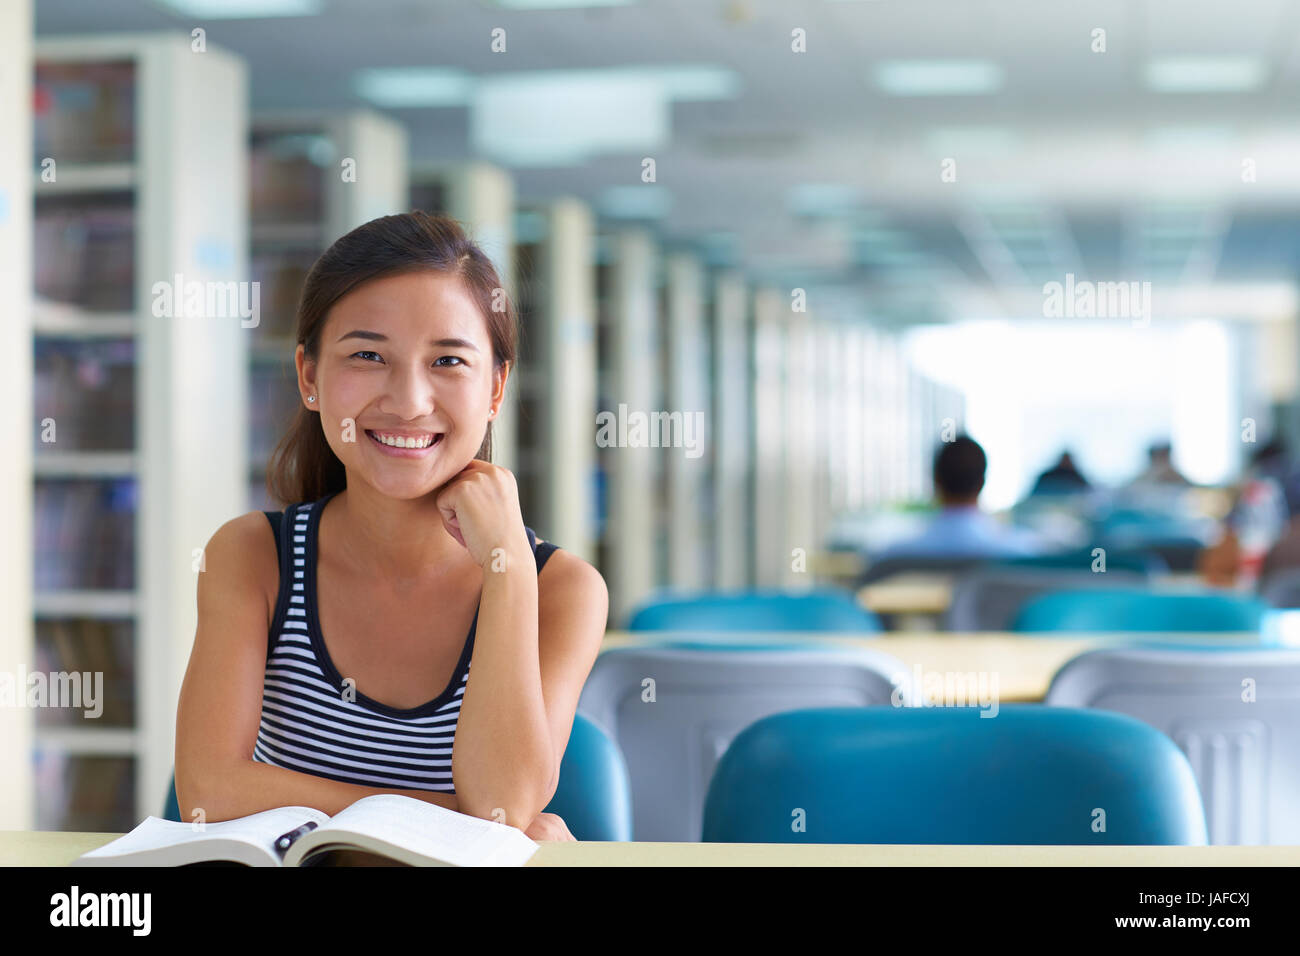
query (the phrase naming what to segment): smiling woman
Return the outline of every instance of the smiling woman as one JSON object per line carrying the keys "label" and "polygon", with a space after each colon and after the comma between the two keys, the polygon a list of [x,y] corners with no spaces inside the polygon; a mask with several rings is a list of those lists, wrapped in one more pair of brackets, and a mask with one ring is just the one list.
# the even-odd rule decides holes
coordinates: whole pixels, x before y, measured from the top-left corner
{"label": "smiling woman", "polygon": [[491,463],[491,427],[515,361],[515,316],[492,263],[453,220],[417,212],[375,219],[340,238],[309,271],[299,309],[296,360],[301,406],[272,459],[267,486],[290,506],[282,513],[250,514],[226,523],[210,541],[199,586],[199,627],[178,710],[177,791],[183,816],[200,806],[213,821],[288,805],[313,806],[333,814],[366,794],[396,792],[519,827],[539,839],[565,838],[564,821],[542,812],[553,795],[580,693],[603,637],[608,608],[606,585],[594,567],[536,536],[524,523],[513,473]]}

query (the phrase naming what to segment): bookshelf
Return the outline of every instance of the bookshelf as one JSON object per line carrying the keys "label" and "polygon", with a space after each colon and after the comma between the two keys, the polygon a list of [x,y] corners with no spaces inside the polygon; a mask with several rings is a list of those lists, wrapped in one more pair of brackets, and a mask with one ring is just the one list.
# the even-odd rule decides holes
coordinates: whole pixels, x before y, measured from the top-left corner
{"label": "bookshelf", "polygon": [[588,207],[574,197],[562,197],[552,201],[521,207],[516,214],[514,255],[521,334],[520,349],[516,475],[526,522],[542,537],[591,562],[595,557],[595,470],[596,352],[594,219]]}
{"label": "bookshelf", "polygon": [[[0,125],[5,131],[5,146],[0,151],[0,302],[4,306],[6,326],[14,334],[0,370],[0,390],[6,411],[2,424],[7,467],[0,469],[0,485],[7,508],[5,533],[0,544],[0,674],[17,674],[31,665],[34,646],[31,585],[32,559],[31,547],[32,311],[30,307],[32,272],[32,199],[31,162],[33,137],[31,56],[34,26],[31,0],[16,0],[0,5]],[[6,785],[0,788],[0,829],[27,829],[35,815],[33,764],[33,716],[26,708],[0,706],[0,773]]]}
{"label": "bookshelf", "polygon": [[32,670],[103,675],[98,717],[86,717],[87,709],[39,708],[34,713],[34,811],[22,826],[39,829],[124,830],[161,809],[173,763],[176,705],[196,626],[196,588],[203,545],[220,525],[243,510],[245,458],[245,356],[249,338],[239,315],[223,308],[168,311],[161,283],[180,293],[247,281],[245,191],[246,78],[242,61],[217,47],[195,52],[187,32],[49,38],[35,43],[35,141],[25,152],[34,200],[33,252],[27,290],[34,289],[31,403],[34,438],[25,438],[33,498],[30,563],[35,631]]}
{"label": "bookshelf", "polygon": [[719,271],[714,278],[711,336],[712,397],[713,405],[711,451],[713,455],[713,478],[714,585],[721,590],[742,589],[752,582],[753,528],[750,488],[752,467],[751,446],[752,393],[751,330],[751,291],[741,270],[730,268]]}
{"label": "bookshelf", "polygon": [[304,280],[313,263],[337,238],[373,218],[408,211],[409,173],[405,127],[369,109],[330,113],[317,111],[258,113],[250,124],[248,145],[249,179],[250,263],[254,279],[262,285],[263,320],[251,338],[248,379],[249,429],[247,503],[248,510],[279,510],[289,503],[272,501],[266,488],[266,467],[273,448],[287,429],[299,405],[295,363],[297,309]]}
{"label": "bookshelf", "polygon": [[[675,438],[683,444],[659,453],[665,464],[667,559],[663,580],[671,587],[685,591],[711,590],[715,565],[710,559],[712,511],[706,507],[712,488],[710,478],[713,416],[710,407],[709,380],[710,356],[707,323],[710,310],[710,288],[704,266],[694,254],[678,250],[665,257],[666,308],[661,323],[666,332],[662,381],[665,392],[664,411],[680,414],[680,427]],[[688,437],[694,448],[685,447]]]}
{"label": "bookshelf", "polygon": [[[661,310],[660,251],[653,234],[643,227],[621,227],[609,235],[608,280],[602,330],[608,341],[601,344],[600,411],[618,416],[620,405],[626,405],[626,415],[661,407]],[[662,457],[655,447],[612,447],[598,449],[605,479],[604,565],[600,569],[606,574],[610,592],[610,620],[619,626],[639,603],[648,598],[661,580],[659,556],[666,545],[662,519]]]}

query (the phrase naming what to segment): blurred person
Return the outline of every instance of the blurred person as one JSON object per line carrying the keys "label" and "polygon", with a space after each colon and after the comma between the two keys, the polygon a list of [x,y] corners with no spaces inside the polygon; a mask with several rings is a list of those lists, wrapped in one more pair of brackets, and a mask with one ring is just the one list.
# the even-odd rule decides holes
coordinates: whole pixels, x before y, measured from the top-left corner
{"label": "blurred person", "polygon": [[1300,470],[1281,437],[1275,437],[1254,453],[1237,491],[1236,499],[1224,522],[1222,537],[1216,544],[1202,552],[1197,566],[1207,583],[1218,586],[1233,586],[1244,576],[1250,580],[1260,580],[1279,570],[1300,566]]}
{"label": "blurred person", "polygon": [[941,445],[934,458],[933,478],[939,509],[922,532],[887,547],[876,556],[876,560],[899,557],[1000,557],[1034,555],[1044,550],[1037,536],[999,521],[979,508],[978,498],[984,486],[987,458],[981,446],[968,436],[963,435]]}
{"label": "blurred person", "polygon": [[1056,463],[1038,476],[1030,495],[1057,494],[1065,494],[1088,491],[1092,486],[1080,472],[1074,462],[1070,452],[1067,448],[1061,454]]}
{"label": "blurred person", "polygon": [[1148,465],[1127,487],[1130,489],[1151,487],[1170,486],[1181,488],[1190,487],[1192,483],[1173,466],[1171,445],[1165,441],[1151,445],[1148,449]]}

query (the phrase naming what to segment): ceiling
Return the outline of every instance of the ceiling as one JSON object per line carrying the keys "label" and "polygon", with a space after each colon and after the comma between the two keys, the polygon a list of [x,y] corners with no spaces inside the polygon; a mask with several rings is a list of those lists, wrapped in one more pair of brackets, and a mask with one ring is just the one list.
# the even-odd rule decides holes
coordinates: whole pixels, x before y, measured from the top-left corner
{"label": "ceiling", "polygon": [[[323,0],[320,16],[194,22],[154,0],[36,0],[37,36],[206,27],[208,43],[237,52],[249,63],[252,110],[367,106],[352,85],[360,69],[400,66],[450,66],[477,77],[519,71],[703,64],[735,72],[735,98],[672,103],[668,141],[654,151],[658,184],[672,202],[666,215],[648,221],[666,245],[705,249],[715,261],[734,261],[757,280],[820,289],[835,309],[905,322],[959,317],[979,297],[1009,312],[1020,293],[1072,274],[1096,280],[1148,280],[1154,284],[1293,285],[1300,256],[1300,133],[1293,122],[1300,89],[1300,4],[1283,0],[1088,0],[656,0],[592,9],[514,10],[483,0]],[[513,169],[521,202],[577,194],[600,208],[609,187],[640,185],[643,148],[593,157],[575,164]],[[885,60],[982,59],[1001,67],[1001,90],[983,95],[895,96],[878,88],[872,71]],[[1147,88],[1147,66],[1155,57],[1258,57],[1264,81],[1248,92],[1161,93]],[[408,127],[414,163],[473,156],[468,107],[383,109]],[[1277,309],[1242,295],[1225,306],[1244,318]],[[488,44],[494,27],[505,27],[509,52],[493,53]],[[791,30],[804,30],[807,52],[791,52]],[[1093,50],[1097,28],[1105,30],[1106,51]],[[946,159],[955,161],[955,182],[942,177]]]}

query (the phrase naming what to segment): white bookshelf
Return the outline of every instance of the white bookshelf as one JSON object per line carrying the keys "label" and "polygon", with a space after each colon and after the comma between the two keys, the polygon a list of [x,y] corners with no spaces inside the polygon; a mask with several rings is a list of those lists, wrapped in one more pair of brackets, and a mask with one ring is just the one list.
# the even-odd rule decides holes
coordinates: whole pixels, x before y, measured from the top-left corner
{"label": "white bookshelf", "polygon": [[160,814],[173,766],[177,699],[197,626],[195,556],[220,525],[244,510],[246,463],[246,359],[248,332],[237,317],[170,317],[153,315],[154,285],[181,275],[184,282],[246,282],[246,78],[242,60],[214,46],[194,52],[188,32],[53,37],[36,43],[37,63],[86,64],[129,62],[134,69],[134,140],[132,161],[107,163],[59,162],[55,183],[32,177],[32,148],[21,153],[39,207],[41,199],[129,191],[134,239],[133,307],[129,311],[101,312],[53,302],[38,302],[34,327],[37,336],[74,341],[126,338],[134,345],[134,447],[124,451],[39,450],[28,473],[36,481],[134,478],[137,487],[134,525],[133,589],[43,591],[33,595],[35,617],[133,621],[134,727],[81,726],[37,728],[35,745],[74,757],[133,757],[134,818]]}
{"label": "white bookshelf", "polygon": [[[33,652],[31,523],[32,367],[32,313],[30,308],[32,273],[32,42],[34,23],[31,0],[11,0],[0,5],[0,129],[4,129],[4,148],[0,150],[0,303],[12,338],[0,372],[0,392],[6,412],[2,425],[7,466],[0,470],[0,486],[8,510],[0,551],[0,672],[16,675],[31,665]],[[29,829],[36,814],[32,757],[34,720],[26,708],[0,707],[0,796],[0,829]]]}
{"label": "white bookshelf", "polygon": [[[361,109],[335,112],[317,111],[266,112],[255,114],[250,125],[250,160],[254,144],[299,145],[308,150],[308,176],[319,177],[319,206],[312,215],[283,217],[257,208],[258,198],[250,193],[250,254],[255,263],[280,269],[282,275],[297,276],[338,238],[373,218],[408,211],[409,176],[407,132],[402,125],[376,112]],[[294,362],[297,301],[301,293],[301,281],[295,281],[274,304],[263,297],[263,310],[276,309],[264,328],[255,331],[250,344],[250,412],[271,394],[275,404],[266,410],[272,423],[262,441],[269,447],[249,447],[248,508],[278,510],[286,503],[272,502],[264,489],[268,453],[288,425],[297,403]],[[345,162],[354,161],[355,176],[345,176]]]}

